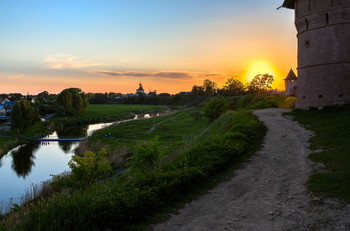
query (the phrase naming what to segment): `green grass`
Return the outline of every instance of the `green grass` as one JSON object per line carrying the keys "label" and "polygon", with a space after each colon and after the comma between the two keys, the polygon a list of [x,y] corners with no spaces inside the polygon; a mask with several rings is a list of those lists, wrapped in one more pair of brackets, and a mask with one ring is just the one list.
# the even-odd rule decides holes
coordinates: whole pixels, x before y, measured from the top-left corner
{"label": "green grass", "polygon": [[35,136],[39,136],[42,134],[46,134],[50,133],[50,131],[47,126],[47,122],[38,122],[26,129],[23,133],[19,134],[18,135],[17,130],[12,128],[4,133],[4,137],[0,137],[0,158],[4,155],[10,150],[21,144],[28,142],[27,137],[31,137],[32,138]]}
{"label": "green grass", "polygon": [[14,148],[20,144],[19,140],[16,138],[4,137],[0,137],[0,158],[4,155],[10,150],[13,148]]}
{"label": "green grass", "polygon": [[323,196],[332,197],[336,197],[344,200],[350,202],[350,135],[350,106],[344,107],[331,107],[320,110],[301,111],[297,110],[292,113],[296,120],[315,133],[315,136],[310,139],[310,147],[315,150],[319,149],[323,151],[313,153],[308,157],[315,162],[320,162],[325,165],[324,170],[326,171],[313,174],[310,178],[308,182],[309,189],[315,193]]}
{"label": "green grass", "polygon": [[112,104],[114,105],[89,105],[84,112],[71,117],[55,117],[51,119],[54,121],[63,123],[64,125],[81,124],[85,124],[102,122],[106,122],[124,119],[131,118],[134,114],[155,113],[164,111],[167,109],[163,106],[157,105],[118,105]]}
{"label": "green grass", "polygon": [[244,108],[251,109],[277,108],[280,108],[295,109],[296,97],[291,96],[279,95],[269,95],[261,93],[256,93],[258,94],[249,94],[239,97],[233,97],[231,103],[230,101],[230,106],[231,108],[236,110]]}
{"label": "green grass", "polygon": [[[177,112],[167,116],[160,117],[156,117],[149,119],[135,120],[111,126],[100,130],[94,133],[88,140],[90,150],[97,151],[103,147],[109,151],[109,156],[113,156],[128,153],[132,153],[137,143],[141,141],[150,140],[156,136],[162,143],[168,153],[172,153],[187,146],[187,143],[192,141],[198,134],[208,126],[209,121],[198,108],[189,110]],[[149,133],[149,132],[154,125],[157,125],[153,131]],[[110,133],[111,137],[106,137],[105,135]]]}
{"label": "green grass", "polygon": [[[170,160],[165,156],[158,167],[148,170],[138,171],[138,169],[130,168],[122,173],[88,188],[65,193],[52,195],[50,198],[44,199],[5,218],[0,224],[0,228],[11,230],[143,230],[148,229],[143,224],[147,219],[176,201],[183,196],[189,194],[198,188],[202,182],[210,179],[241,160],[245,156],[256,150],[262,142],[266,129],[260,121],[248,111],[242,112],[228,112],[218,119],[217,123],[212,124],[215,128],[207,130],[205,138],[201,139],[185,150]],[[217,131],[222,132],[217,135]]]}

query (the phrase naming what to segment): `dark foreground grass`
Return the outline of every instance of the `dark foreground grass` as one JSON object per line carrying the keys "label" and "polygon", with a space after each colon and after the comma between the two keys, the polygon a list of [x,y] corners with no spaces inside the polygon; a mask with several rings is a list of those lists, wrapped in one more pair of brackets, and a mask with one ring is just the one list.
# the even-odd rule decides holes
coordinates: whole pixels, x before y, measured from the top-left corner
{"label": "dark foreground grass", "polygon": [[155,113],[159,112],[166,111],[166,107],[159,105],[125,105],[114,104],[110,105],[89,105],[84,112],[71,117],[56,117],[52,119],[57,123],[59,122],[65,125],[80,124],[87,124],[103,122],[107,122],[124,119],[130,118],[136,114]]}
{"label": "dark foreground grass", "polygon": [[194,191],[204,181],[211,179],[223,170],[229,168],[233,163],[238,162],[245,156],[258,148],[261,143],[266,131],[264,125],[254,116],[249,112],[228,112],[218,119],[207,132],[205,137],[189,148],[168,161],[161,161],[162,164],[155,168],[141,171],[135,168],[131,168],[105,181],[88,188],[79,190],[69,193],[54,195],[37,203],[8,216],[0,223],[0,227],[9,230],[144,230],[145,226],[140,226],[158,211],[174,203],[177,199]]}
{"label": "dark foreground grass", "polygon": [[317,150],[323,150],[320,152],[315,152],[308,157],[313,161],[325,164],[324,171],[313,174],[310,178],[308,182],[309,189],[320,196],[335,197],[342,199],[350,203],[350,119],[350,106],[345,107],[331,107],[320,110],[301,111],[297,110],[291,113],[296,119],[299,122],[305,125],[309,129],[313,131],[315,135],[310,141],[310,148]]}

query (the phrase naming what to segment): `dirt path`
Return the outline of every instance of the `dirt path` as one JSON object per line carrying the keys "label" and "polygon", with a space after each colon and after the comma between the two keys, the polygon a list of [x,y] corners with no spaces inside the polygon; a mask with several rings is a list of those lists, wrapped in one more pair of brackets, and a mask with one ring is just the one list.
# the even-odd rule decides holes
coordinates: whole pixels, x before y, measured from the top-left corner
{"label": "dirt path", "polygon": [[304,230],[331,231],[350,230],[350,206],[330,200],[321,200],[310,195],[306,188],[306,182],[312,171],[312,162],[307,159],[309,153],[308,142],[313,133],[304,129],[296,122],[287,117],[280,115],[287,110],[267,109],[253,112],[268,126],[268,132],[264,141],[264,147],[241,169],[236,171],[236,175],[228,181],[221,184],[207,193],[207,194],[188,204],[176,214],[163,224],[159,224],[154,227],[155,231],[188,230],[194,231],[217,230],[259,231]]}

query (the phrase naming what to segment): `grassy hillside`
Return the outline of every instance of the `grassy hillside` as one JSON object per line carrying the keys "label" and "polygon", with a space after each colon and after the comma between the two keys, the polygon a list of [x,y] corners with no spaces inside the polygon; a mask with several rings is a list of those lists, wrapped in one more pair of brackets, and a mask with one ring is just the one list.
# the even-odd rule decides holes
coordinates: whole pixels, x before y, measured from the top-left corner
{"label": "grassy hillside", "polygon": [[310,159],[316,162],[321,162],[324,166],[319,173],[318,171],[312,175],[309,180],[309,189],[320,196],[336,197],[344,200],[350,203],[350,118],[350,106],[344,107],[331,107],[320,110],[301,111],[297,110],[292,113],[296,120],[304,125],[308,129],[312,130],[315,134],[315,135],[310,141],[312,149],[320,151],[310,155]]}
{"label": "grassy hillside", "polygon": [[[129,169],[110,178],[88,187],[73,188],[67,189],[20,210],[4,219],[0,224],[0,228],[16,230],[142,230],[146,227],[140,226],[146,218],[153,215],[157,211],[168,206],[179,198],[191,192],[203,182],[219,174],[225,169],[232,167],[232,163],[237,163],[257,149],[262,142],[266,129],[262,123],[248,111],[234,112],[230,111],[226,113],[211,125],[199,139],[192,139],[197,136],[189,132],[192,141],[192,145],[175,155],[170,156],[165,153],[162,142],[151,141],[137,146]],[[169,121],[169,124],[163,124],[176,134],[184,133],[183,129],[176,128],[176,122]],[[162,136],[167,129],[159,128],[155,133]],[[175,139],[182,139],[184,138],[174,135]],[[160,155],[155,158],[154,153],[158,153]]]}

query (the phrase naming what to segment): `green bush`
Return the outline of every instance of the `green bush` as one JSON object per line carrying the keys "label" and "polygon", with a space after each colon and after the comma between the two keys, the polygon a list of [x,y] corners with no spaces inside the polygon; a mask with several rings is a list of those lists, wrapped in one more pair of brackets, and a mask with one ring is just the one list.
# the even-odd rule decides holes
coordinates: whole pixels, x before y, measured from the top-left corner
{"label": "green bush", "polygon": [[157,167],[159,162],[160,157],[163,156],[163,150],[161,144],[158,142],[156,136],[155,138],[149,141],[140,143],[137,145],[132,157],[131,157],[127,160],[129,160],[128,165],[133,169],[141,170],[144,171],[151,170]]}
{"label": "green bush", "polygon": [[108,175],[111,174],[112,170],[110,163],[107,159],[107,153],[105,149],[103,149],[96,154],[89,151],[85,152],[84,156],[82,157],[75,155],[71,159],[68,164],[70,168],[72,173],[71,177],[72,177],[73,181],[83,185],[88,185],[102,179]]}
{"label": "green bush", "polygon": [[204,104],[204,108],[203,108],[205,116],[206,116],[212,121],[216,120],[219,116],[228,110],[228,106],[227,101],[225,98],[214,98],[212,99],[211,99],[207,102]]}

